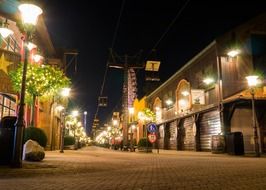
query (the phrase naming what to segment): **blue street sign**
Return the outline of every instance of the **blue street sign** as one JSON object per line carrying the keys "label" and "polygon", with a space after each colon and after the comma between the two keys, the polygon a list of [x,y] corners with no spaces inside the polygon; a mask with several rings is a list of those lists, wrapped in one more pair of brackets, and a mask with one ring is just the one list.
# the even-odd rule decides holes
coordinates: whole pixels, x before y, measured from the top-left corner
{"label": "blue street sign", "polygon": [[157,129],[156,126],[156,124],[154,123],[150,123],[152,124],[148,124],[147,128],[148,132],[153,133],[155,133]]}

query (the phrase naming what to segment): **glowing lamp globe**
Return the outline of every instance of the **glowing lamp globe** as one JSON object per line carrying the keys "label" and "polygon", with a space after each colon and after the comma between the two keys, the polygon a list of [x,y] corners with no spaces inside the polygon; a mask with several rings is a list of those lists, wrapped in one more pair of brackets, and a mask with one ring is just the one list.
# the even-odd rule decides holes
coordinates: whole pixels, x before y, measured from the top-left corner
{"label": "glowing lamp globe", "polygon": [[206,78],[202,81],[207,85],[214,83],[214,79],[212,78],[208,78],[210,77]]}
{"label": "glowing lamp globe", "polygon": [[36,25],[38,18],[39,15],[43,12],[41,8],[35,5],[31,4],[20,4],[18,8],[21,13],[23,23],[26,24],[32,25]]}
{"label": "glowing lamp globe", "polygon": [[80,114],[79,113],[77,110],[73,110],[72,112],[72,116],[75,117],[76,117]]}
{"label": "glowing lamp globe", "polygon": [[237,49],[233,49],[231,50],[226,54],[230,57],[234,57],[237,56],[240,52],[241,51]]}
{"label": "glowing lamp globe", "polygon": [[253,87],[255,87],[258,83],[258,76],[252,75],[253,76],[248,76],[246,77],[248,84],[248,86]]}
{"label": "glowing lamp globe", "polygon": [[64,97],[68,97],[70,93],[71,89],[69,88],[63,88],[61,91],[61,95]]}

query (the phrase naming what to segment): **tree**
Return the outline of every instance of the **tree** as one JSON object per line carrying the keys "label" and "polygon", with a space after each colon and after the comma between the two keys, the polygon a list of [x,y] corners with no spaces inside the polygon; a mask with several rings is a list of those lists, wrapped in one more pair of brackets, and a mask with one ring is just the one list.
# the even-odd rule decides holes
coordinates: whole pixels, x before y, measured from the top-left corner
{"label": "tree", "polygon": [[154,122],[156,119],[156,114],[148,108],[144,108],[140,113],[142,114],[139,114],[140,119],[147,122]]}
{"label": "tree", "polygon": [[[30,104],[32,107],[32,115],[33,117],[35,114],[35,104],[36,98],[41,96],[48,95],[53,95],[57,93],[60,89],[66,87],[70,85],[70,79],[67,78],[62,71],[57,68],[48,65],[28,64],[28,68],[26,80],[26,102]],[[18,68],[10,73],[10,77],[12,84],[14,90],[18,92],[21,90],[22,78],[23,64],[20,64]],[[35,118],[31,117],[32,118],[31,123],[32,126],[35,126],[34,119]]]}

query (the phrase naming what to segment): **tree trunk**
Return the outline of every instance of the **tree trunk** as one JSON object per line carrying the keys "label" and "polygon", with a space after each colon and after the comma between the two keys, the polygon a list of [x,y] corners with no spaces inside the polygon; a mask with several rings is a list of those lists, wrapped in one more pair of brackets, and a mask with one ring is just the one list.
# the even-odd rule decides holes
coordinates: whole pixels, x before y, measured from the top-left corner
{"label": "tree trunk", "polygon": [[35,111],[36,113],[35,109],[36,95],[33,95],[32,97],[33,101],[31,107],[31,111],[32,109],[31,114],[31,123],[30,121],[31,126],[36,127],[35,124],[36,124],[35,121]]}

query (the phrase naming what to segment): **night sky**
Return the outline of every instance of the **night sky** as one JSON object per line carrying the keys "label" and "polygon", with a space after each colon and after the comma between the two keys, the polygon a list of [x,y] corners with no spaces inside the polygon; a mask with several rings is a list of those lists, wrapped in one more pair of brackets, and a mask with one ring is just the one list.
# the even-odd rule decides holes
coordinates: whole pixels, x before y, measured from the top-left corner
{"label": "night sky", "polygon": [[[266,2],[250,0],[246,1],[230,1],[212,0],[214,1],[192,0],[188,1],[182,0],[125,0],[124,8],[122,14],[113,49],[119,55],[134,55],[142,49],[142,57],[143,61],[147,58],[152,48],[156,47],[157,51],[156,57],[161,61],[160,74],[161,80],[165,81],[183,65],[217,37],[225,32],[255,16],[266,11]],[[88,114],[88,125],[91,126],[96,109],[99,94],[107,61],[120,11],[123,0],[92,0],[88,1],[52,0],[46,0],[43,5],[44,17],[50,34],[55,47],[60,47],[77,49],[79,53],[78,58],[78,69],[77,73],[72,72],[74,65],[69,68],[69,75],[72,79],[73,83],[73,96],[71,99],[71,104],[75,104],[81,111],[87,110]],[[99,118],[101,122],[105,122],[106,118],[111,116],[111,112],[120,107],[122,92],[123,71],[109,68],[103,95],[109,96],[108,108],[100,108],[99,113]],[[164,37],[157,46],[156,44],[166,30],[176,17],[176,19]],[[142,95],[141,85],[142,87],[141,79],[139,79],[139,95]],[[187,2],[187,4],[180,14],[180,10]]]}

